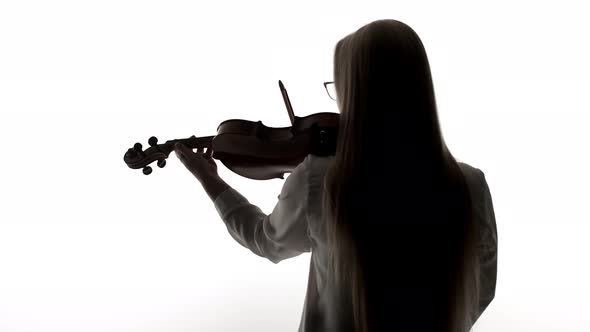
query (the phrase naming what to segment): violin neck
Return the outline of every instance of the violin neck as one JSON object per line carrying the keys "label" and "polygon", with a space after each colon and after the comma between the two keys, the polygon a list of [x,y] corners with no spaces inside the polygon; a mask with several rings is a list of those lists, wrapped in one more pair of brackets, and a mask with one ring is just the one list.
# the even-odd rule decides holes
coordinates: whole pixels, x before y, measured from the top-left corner
{"label": "violin neck", "polygon": [[174,146],[175,143],[180,142],[184,144],[186,146],[193,149],[198,148],[206,147],[210,146],[212,139],[216,136],[209,136],[197,137],[193,135],[192,137],[181,139],[175,139],[167,141],[166,144],[170,144],[170,145]]}

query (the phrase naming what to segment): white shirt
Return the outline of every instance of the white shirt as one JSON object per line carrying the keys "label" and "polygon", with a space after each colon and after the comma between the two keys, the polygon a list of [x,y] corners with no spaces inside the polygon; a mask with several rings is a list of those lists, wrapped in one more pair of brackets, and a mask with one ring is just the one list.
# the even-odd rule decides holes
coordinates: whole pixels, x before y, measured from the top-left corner
{"label": "white shirt", "polygon": [[[324,282],[326,275],[326,240],[320,224],[323,183],[325,172],[334,156],[322,157],[308,155],[286,178],[273,211],[268,216],[234,189],[230,187],[215,198],[214,205],[232,237],[243,246],[259,256],[266,258],[275,264],[285,259],[291,258],[307,252],[311,252],[310,266],[307,290],[301,319],[298,332],[329,332],[324,329],[326,321],[350,319],[350,317],[327,317],[330,313],[322,299],[330,296]],[[467,180],[477,222],[482,225],[479,246],[479,256],[481,267],[480,276],[481,288],[479,309],[475,314],[476,320],[493,299],[495,295],[497,268],[497,230],[491,195],[483,172],[467,164],[458,162]]]}

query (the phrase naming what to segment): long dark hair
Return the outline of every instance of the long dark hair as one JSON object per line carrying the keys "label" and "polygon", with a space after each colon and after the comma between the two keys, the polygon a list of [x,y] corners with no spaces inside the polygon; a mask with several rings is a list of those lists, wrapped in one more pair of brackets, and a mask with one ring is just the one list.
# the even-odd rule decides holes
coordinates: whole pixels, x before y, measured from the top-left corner
{"label": "long dark hair", "polygon": [[325,177],[323,202],[328,244],[328,278],[330,285],[352,303],[351,315],[355,332],[401,331],[458,332],[469,331],[473,323],[472,316],[479,300],[476,226],[473,221],[471,202],[466,182],[457,162],[445,144],[440,130],[434,91],[427,55],[420,39],[412,28],[398,20],[378,20],[368,24],[338,41],[334,51],[334,79],[340,115],[337,151]]}

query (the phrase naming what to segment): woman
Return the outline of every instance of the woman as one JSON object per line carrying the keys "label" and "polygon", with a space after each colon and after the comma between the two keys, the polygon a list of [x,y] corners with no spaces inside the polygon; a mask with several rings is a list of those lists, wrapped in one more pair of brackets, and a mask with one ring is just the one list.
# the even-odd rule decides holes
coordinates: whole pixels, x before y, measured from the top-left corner
{"label": "woman", "polygon": [[497,231],[491,196],[483,171],[456,160],[446,146],[440,130],[432,80],[426,53],[419,37],[409,26],[397,20],[377,20],[362,27],[338,42],[334,54],[334,84],[340,116],[337,150],[334,156],[324,157],[308,155],[286,179],[273,212],[268,216],[220,178],[210,150],[194,152],[180,144],[176,149],[178,157],[203,185],[232,236],[243,246],[275,263],[311,251],[308,285],[299,331],[396,331],[461,332],[469,330],[494,297],[497,266]]}

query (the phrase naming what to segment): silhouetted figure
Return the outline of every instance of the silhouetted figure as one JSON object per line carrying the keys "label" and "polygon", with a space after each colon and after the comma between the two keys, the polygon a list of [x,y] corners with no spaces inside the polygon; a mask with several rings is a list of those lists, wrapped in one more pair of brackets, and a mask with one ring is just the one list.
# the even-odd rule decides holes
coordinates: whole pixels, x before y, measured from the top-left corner
{"label": "silhouetted figure", "polygon": [[180,145],[175,150],[184,164],[202,183],[233,238],[254,253],[275,263],[311,251],[308,285],[299,332],[391,331],[460,332],[469,330],[495,296],[497,265],[497,230],[491,195],[483,171],[465,163],[456,161],[444,142],[440,129],[430,68],[423,44],[412,28],[397,20],[378,20],[364,26],[339,41],[334,52],[334,85],[340,116],[337,151],[330,157],[307,156],[286,179],[272,213],[267,215],[221,179],[209,151],[195,153]]}

